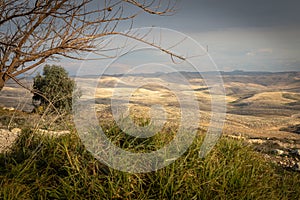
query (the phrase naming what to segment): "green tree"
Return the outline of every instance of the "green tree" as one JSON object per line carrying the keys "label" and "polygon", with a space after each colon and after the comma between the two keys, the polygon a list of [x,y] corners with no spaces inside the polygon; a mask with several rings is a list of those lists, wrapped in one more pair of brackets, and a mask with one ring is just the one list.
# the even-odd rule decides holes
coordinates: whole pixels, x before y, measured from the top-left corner
{"label": "green tree", "polygon": [[[36,92],[32,98],[34,107],[35,105],[35,110],[40,112],[45,110],[43,109],[47,108],[54,111],[53,105],[59,112],[65,112],[69,113],[72,108],[72,94],[75,87],[75,83],[68,75],[67,71],[63,67],[54,65],[46,65],[43,70],[43,75],[38,74],[34,79],[33,88]],[[50,101],[51,103],[53,106],[50,105]]]}

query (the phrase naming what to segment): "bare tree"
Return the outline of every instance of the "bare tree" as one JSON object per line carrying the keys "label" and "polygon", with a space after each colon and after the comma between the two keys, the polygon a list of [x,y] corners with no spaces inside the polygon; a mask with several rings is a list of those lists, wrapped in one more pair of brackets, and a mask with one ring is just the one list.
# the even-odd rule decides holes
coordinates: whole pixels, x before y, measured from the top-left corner
{"label": "bare tree", "polygon": [[131,27],[133,19],[140,13],[147,13],[157,15],[164,15],[173,14],[175,3],[170,0],[105,0],[101,1],[97,0],[0,0],[0,92],[9,79],[17,80],[16,77],[21,74],[39,66],[49,59],[55,59],[61,57],[67,57],[73,59],[81,59],[82,53],[98,51],[95,46],[95,41],[109,35],[125,34],[117,31],[120,21]]}

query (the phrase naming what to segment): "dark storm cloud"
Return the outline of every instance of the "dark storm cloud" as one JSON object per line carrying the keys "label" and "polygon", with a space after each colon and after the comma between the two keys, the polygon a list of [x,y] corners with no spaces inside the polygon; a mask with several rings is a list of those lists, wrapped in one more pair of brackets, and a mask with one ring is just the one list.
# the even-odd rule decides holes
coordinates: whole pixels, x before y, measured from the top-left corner
{"label": "dark storm cloud", "polygon": [[174,16],[168,17],[142,17],[139,21],[139,25],[151,25],[168,27],[177,29],[192,30],[202,30],[202,31],[227,28],[259,27],[288,26],[300,26],[300,0],[182,0],[179,4],[179,10]]}
{"label": "dark storm cloud", "polygon": [[[209,46],[209,52],[215,62],[220,70],[230,71],[237,69],[252,71],[300,71],[300,0],[179,0],[178,9],[174,15],[170,16],[158,16],[147,14],[143,12],[135,19],[133,25],[135,28],[152,26],[173,29],[186,34],[194,39],[200,44],[204,46]],[[131,22],[119,25],[119,28],[124,31],[130,28]],[[99,64],[88,63],[87,66],[93,66],[91,72],[96,72],[99,68]],[[63,65],[73,69],[78,63],[65,62]],[[134,7],[128,7],[127,13],[133,13]],[[119,73],[116,69],[115,73]]]}
{"label": "dark storm cloud", "polygon": [[[216,24],[220,26],[224,25],[231,26],[271,26],[294,25],[292,24],[300,25],[300,16],[299,12],[300,2],[299,0],[208,0],[198,1],[194,0],[189,4],[185,3],[186,6],[191,6],[195,11],[195,15],[197,15],[195,10],[199,9],[199,14],[204,13],[209,18],[213,20]],[[222,24],[222,20],[226,20],[226,24]]]}

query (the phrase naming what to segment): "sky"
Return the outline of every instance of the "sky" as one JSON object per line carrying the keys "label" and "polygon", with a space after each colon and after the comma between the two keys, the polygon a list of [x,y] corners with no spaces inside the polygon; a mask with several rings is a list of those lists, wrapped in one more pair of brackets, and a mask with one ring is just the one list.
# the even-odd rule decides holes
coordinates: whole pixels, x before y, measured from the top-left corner
{"label": "sky", "polygon": [[[210,55],[219,70],[226,71],[238,70],[253,71],[269,71],[273,72],[282,71],[300,71],[300,13],[299,15],[300,4],[300,0],[181,0],[177,5],[177,10],[175,14],[171,16],[156,16],[148,14],[142,14],[135,19],[134,24],[134,28],[154,26],[171,29],[185,34],[192,38],[204,47],[208,46]],[[68,68],[73,74],[78,62],[66,60],[62,59],[60,63]],[[114,73],[119,73],[116,69]]]}

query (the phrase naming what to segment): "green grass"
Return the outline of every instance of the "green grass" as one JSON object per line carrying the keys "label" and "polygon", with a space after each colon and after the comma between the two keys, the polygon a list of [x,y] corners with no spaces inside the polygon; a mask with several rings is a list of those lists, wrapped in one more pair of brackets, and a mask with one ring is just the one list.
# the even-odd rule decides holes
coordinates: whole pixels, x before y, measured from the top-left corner
{"label": "green grass", "polygon": [[[246,146],[241,142],[224,138],[220,140],[212,152],[204,159],[198,158],[198,151],[201,145],[203,137],[199,136],[185,154],[172,164],[155,172],[140,174],[132,174],[118,171],[107,167],[96,160],[90,153],[86,151],[79,138],[74,134],[57,137],[43,136],[34,133],[27,128],[15,143],[10,153],[0,154],[0,199],[300,199],[300,174],[278,169],[265,161],[262,156]],[[145,148],[152,149],[152,145],[159,144],[171,138],[160,136],[147,142],[141,141]],[[120,130],[114,126],[108,129],[108,136],[116,136],[120,134]],[[122,137],[123,143],[130,143],[130,139]],[[128,144],[122,144],[124,148],[133,148]]]}

